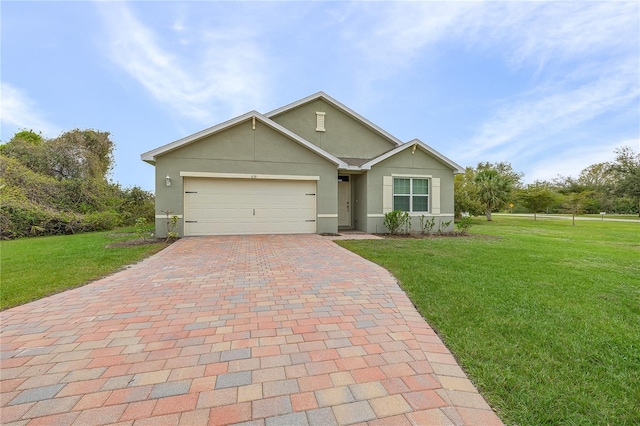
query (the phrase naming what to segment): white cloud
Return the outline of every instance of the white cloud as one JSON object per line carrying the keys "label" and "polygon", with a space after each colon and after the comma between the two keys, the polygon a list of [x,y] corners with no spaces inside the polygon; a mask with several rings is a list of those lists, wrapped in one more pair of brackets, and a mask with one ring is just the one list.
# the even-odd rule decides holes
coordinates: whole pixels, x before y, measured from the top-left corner
{"label": "white cloud", "polygon": [[[506,52],[510,63],[517,65],[530,64],[541,66],[550,62],[564,62],[594,54],[611,54],[630,49],[637,51],[637,42],[632,35],[638,35],[638,6],[636,2],[586,2],[547,2],[509,3],[492,11],[492,23],[498,24],[487,30],[491,36],[484,39],[484,43],[488,42],[505,41],[513,47]],[[626,33],[630,37],[620,37]]]}
{"label": "white cloud", "polygon": [[266,58],[258,47],[251,33],[238,29],[231,31],[225,30],[202,32],[191,30],[182,15],[173,24],[173,30],[180,32],[179,48],[169,49],[170,41],[164,40],[149,27],[144,25],[125,3],[98,3],[107,28],[110,58],[148,91],[152,97],[179,114],[205,124],[229,118],[229,111],[236,116],[262,103],[267,85],[264,81],[264,70],[266,66]]}
{"label": "white cloud", "polygon": [[[505,61],[515,66],[534,64],[540,66],[549,61],[566,60],[596,52],[612,53],[621,49],[631,49],[637,52],[637,41],[633,36],[638,36],[638,4],[632,1],[612,2],[491,2],[398,2],[387,4],[374,3],[353,18],[352,24],[358,29],[347,32],[349,38],[355,33],[360,37],[357,46],[363,54],[378,65],[398,68],[412,62],[422,50],[443,41],[458,41],[471,49],[481,49],[493,55],[502,55]],[[630,37],[620,37],[620,33],[627,33]]]}
{"label": "white cloud", "polygon": [[[584,133],[584,128],[606,115],[629,115],[640,108],[639,7],[637,2],[536,2],[394,3],[388,8],[371,8],[368,13],[375,16],[377,23],[371,23],[371,16],[362,21],[377,29],[365,34],[358,46],[372,64],[373,71],[363,76],[371,81],[387,78],[425,58],[429,49],[440,50],[451,44],[464,47],[474,54],[499,59],[515,72],[531,75],[526,91],[501,99],[489,99],[485,105],[484,118],[470,138],[458,143],[458,151],[451,154],[458,162],[470,164],[480,161],[510,161],[525,165],[531,172],[527,179],[540,177],[553,167],[579,172],[593,160],[610,157],[615,147],[602,145],[598,136],[564,137]],[[537,162],[541,156],[563,159],[556,162]],[[581,148],[571,147],[581,138]]]}
{"label": "white cloud", "polygon": [[575,177],[579,176],[580,172],[589,166],[595,164],[614,161],[616,155],[615,150],[624,146],[630,146],[636,150],[640,150],[640,139],[626,139],[596,146],[580,147],[574,147],[558,152],[558,155],[533,162],[526,165],[525,176],[525,181],[529,183],[539,180],[552,180],[560,175],[565,177],[570,176]]}
{"label": "white cloud", "polygon": [[4,134],[7,129],[12,133],[3,135],[9,138],[12,134],[21,129],[32,130],[36,132],[41,132],[47,136],[53,136],[59,132],[59,128],[45,118],[44,113],[41,112],[34,101],[25,93],[21,90],[5,82],[0,82],[0,115]]}
{"label": "white cloud", "polygon": [[602,74],[599,79],[588,82],[576,88],[562,88],[541,86],[530,92],[514,99],[503,101],[498,109],[481,127],[465,148],[459,154],[463,160],[491,155],[498,150],[505,158],[516,158],[534,154],[548,145],[557,143],[553,136],[569,128],[575,128],[604,113],[625,107],[637,100],[640,95],[640,87],[634,80],[637,76],[637,61],[630,61]]}

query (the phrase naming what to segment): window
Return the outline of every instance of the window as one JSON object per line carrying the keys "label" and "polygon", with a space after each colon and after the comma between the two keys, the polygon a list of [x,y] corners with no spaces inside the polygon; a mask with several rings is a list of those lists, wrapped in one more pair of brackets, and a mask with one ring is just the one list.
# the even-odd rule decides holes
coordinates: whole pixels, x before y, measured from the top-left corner
{"label": "window", "polygon": [[428,212],[429,208],[429,179],[421,178],[393,178],[393,209],[411,212]]}

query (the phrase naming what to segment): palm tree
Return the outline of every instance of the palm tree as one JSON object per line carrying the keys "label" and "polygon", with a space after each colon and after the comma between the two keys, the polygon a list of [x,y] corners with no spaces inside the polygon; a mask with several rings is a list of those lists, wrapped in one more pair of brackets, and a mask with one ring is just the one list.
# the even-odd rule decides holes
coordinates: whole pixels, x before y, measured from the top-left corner
{"label": "palm tree", "polygon": [[495,209],[502,207],[508,200],[512,190],[513,184],[512,179],[499,173],[493,169],[487,169],[479,172],[476,176],[475,181],[478,187],[478,193],[479,199],[485,209],[485,214],[488,221],[492,221],[491,213]]}

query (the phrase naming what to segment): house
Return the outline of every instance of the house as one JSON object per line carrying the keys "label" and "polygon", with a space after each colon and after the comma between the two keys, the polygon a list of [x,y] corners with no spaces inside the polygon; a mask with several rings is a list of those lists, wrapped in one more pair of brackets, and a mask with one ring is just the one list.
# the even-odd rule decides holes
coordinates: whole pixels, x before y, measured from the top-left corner
{"label": "house", "polygon": [[419,230],[419,216],[454,222],[454,174],[462,172],[462,167],[417,139],[405,143],[323,92],[320,92],[265,114],[253,111],[142,154],[142,160],[155,166],[156,184],[156,231],[158,236],[166,235],[166,211],[178,217],[177,232],[182,236],[242,234],[311,233],[336,233],[344,228],[374,233],[388,232],[383,223],[385,213],[398,209],[410,212],[414,230]]}

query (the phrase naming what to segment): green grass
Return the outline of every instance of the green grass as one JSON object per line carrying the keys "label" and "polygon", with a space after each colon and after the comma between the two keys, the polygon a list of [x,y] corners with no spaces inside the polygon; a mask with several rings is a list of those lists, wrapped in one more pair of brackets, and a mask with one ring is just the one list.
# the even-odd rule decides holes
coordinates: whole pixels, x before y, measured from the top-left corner
{"label": "green grass", "polygon": [[[638,215],[622,214],[606,214],[605,216],[604,214],[604,219],[623,219],[640,221],[640,217]],[[602,215],[598,214],[586,214],[582,216],[596,218],[598,218],[602,219]]]}
{"label": "green grass", "polygon": [[119,270],[124,266],[138,261],[164,248],[167,244],[161,243],[123,247],[106,248],[107,244],[136,238],[131,229],[105,232],[58,236],[20,239],[0,242],[0,264],[1,270],[0,283],[0,309],[5,309],[22,304],[56,293],[85,284]]}
{"label": "green grass", "polygon": [[[611,219],[620,219],[640,221],[640,217],[638,215],[628,214],[604,214],[604,220]],[[569,218],[573,215],[565,213],[554,213],[550,214],[542,213],[537,213],[538,217],[550,217],[548,216],[557,217],[565,217]],[[575,217],[578,218],[585,218],[598,219],[602,220],[603,216],[599,214],[582,214]],[[529,216],[534,214],[531,213],[521,214],[524,216]],[[496,216],[500,216],[499,212]],[[513,213],[517,215],[519,213]]]}
{"label": "green grass", "polygon": [[436,329],[470,377],[505,423],[522,425],[561,424],[640,424],[640,227],[639,223],[582,221],[573,226],[566,220],[534,221],[530,218],[497,217],[492,224],[476,218],[470,237],[339,241],[341,245],[383,266],[392,272],[428,322]]}

